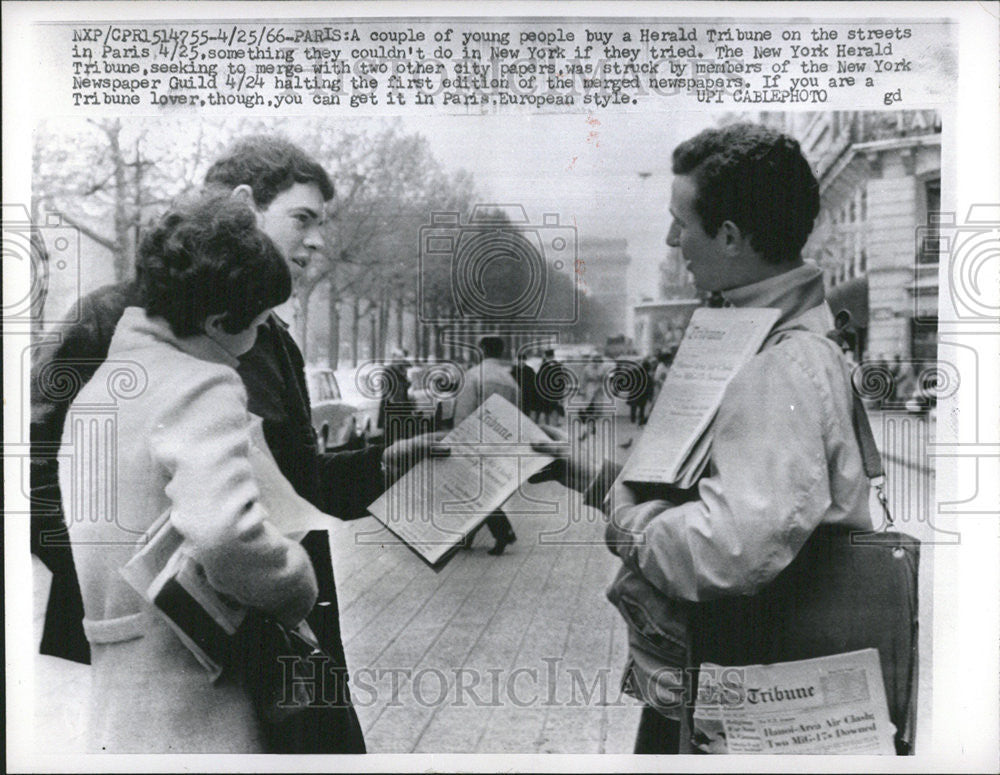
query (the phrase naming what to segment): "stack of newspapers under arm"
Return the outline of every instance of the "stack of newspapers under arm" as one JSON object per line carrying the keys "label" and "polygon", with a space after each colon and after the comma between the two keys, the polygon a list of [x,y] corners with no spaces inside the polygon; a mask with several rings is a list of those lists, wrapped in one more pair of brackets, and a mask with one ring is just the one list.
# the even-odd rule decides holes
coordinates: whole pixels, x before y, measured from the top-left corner
{"label": "stack of newspapers under arm", "polygon": [[712,441],[712,424],[721,403],[726,387],[739,370],[760,348],[780,315],[780,310],[769,308],[699,308],[694,312],[643,433],[619,477],[622,482],[665,484],[681,488],[690,488],[705,469],[709,459]]}
{"label": "stack of newspapers under arm", "polygon": [[145,544],[122,569],[121,573],[133,588],[149,603],[205,668],[213,681],[220,676],[226,663],[226,656],[232,644],[232,639],[247,613],[246,607],[215,590],[209,583],[203,567],[192,557],[184,538],[169,522],[169,512],[161,516],[144,537]]}
{"label": "stack of newspapers under arm", "polygon": [[[233,644],[233,639],[248,611],[247,607],[212,587],[202,566],[197,562],[192,546],[172,524],[167,511],[158,518],[141,539],[136,553],[120,572],[125,579],[168,625],[208,672],[210,680],[216,680],[222,673]],[[310,530],[327,529],[331,519],[298,495],[282,474],[267,447],[259,418],[251,416],[249,459],[259,490],[259,500],[267,515],[267,521],[292,540],[299,540]],[[310,643],[315,643],[315,637],[304,622],[298,626],[298,633]]]}

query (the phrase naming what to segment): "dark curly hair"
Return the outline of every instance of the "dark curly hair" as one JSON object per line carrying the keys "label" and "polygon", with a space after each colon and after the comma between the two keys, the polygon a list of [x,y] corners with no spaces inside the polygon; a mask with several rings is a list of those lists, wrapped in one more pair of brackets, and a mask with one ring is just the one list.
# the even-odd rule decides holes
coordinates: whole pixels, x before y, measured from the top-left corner
{"label": "dark curly hair", "polygon": [[256,218],[249,206],[230,197],[217,195],[190,200],[174,205],[142,239],[138,253],[138,280],[141,304],[149,314],[165,317],[176,337],[185,337],[202,333],[205,320],[211,315],[224,313],[223,328],[227,333],[236,333],[246,328],[262,312],[287,300],[291,294],[292,282],[288,268],[278,249],[267,236],[256,227]]}
{"label": "dark curly hair", "polygon": [[674,174],[694,176],[698,191],[695,207],[706,233],[713,238],[724,221],[731,221],[749,236],[750,244],[767,261],[779,263],[797,260],[819,212],[819,188],[817,180],[795,139],[760,125],[743,123],[704,131],[677,146],[673,154],[673,170]]}
{"label": "dark curly hair", "polygon": [[316,183],[325,202],[334,197],[334,187],[325,169],[295,144],[281,137],[264,135],[254,135],[241,138],[219,159],[209,169],[204,180],[207,186],[223,187],[229,190],[241,185],[250,185],[257,208],[265,209],[278,194],[286,190],[296,183]]}

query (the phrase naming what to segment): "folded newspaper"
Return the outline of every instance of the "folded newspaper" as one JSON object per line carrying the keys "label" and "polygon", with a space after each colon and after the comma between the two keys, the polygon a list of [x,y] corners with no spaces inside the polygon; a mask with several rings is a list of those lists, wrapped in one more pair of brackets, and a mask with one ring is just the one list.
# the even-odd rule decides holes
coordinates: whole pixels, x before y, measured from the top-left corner
{"label": "folded newspaper", "polygon": [[531,442],[551,440],[547,434],[503,397],[493,394],[441,441],[451,449],[447,458],[433,458],[419,462],[369,506],[369,511],[422,559],[436,569],[442,567],[473,530],[483,523],[488,515],[503,505],[529,477],[551,462],[552,458],[533,451]]}
{"label": "folded newspaper", "polygon": [[694,718],[694,741],[699,748],[709,753],[792,754],[895,754],[894,738],[895,728],[890,721],[878,652],[875,648],[801,661],[739,667],[725,667],[706,663],[701,665]]}
{"label": "folded newspaper", "polygon": [[780,310],[769,308],[698,308],[694,313],[649,418],[645,429],[621,474],[621,481],[673,485],[684,489],[692,486],[707,465],[712,441],[711,425],[721,403],[726,386],[744,364],[758,351],[780,315]]}
{"label": "folded newspaper", "polygon": [[[146,600],[208,671],[210,679],[215,680],[221,675],[235,634],[247,612],[246,607],[212,587],[202,566],[195,560],[192,545],[171,525],[169,511],[159,517],[139,542],[140,549],[121,570],[122,577]],[[268,514],[267,519],[285,535],[297,540],[310,530],[328,528],[330,518],[300,497],[281,473],[266,445],[259,418],[252,416],[249,458],[260,492],[260,502]],[[302,635],[313,642],[312,634],[305,630]]]}

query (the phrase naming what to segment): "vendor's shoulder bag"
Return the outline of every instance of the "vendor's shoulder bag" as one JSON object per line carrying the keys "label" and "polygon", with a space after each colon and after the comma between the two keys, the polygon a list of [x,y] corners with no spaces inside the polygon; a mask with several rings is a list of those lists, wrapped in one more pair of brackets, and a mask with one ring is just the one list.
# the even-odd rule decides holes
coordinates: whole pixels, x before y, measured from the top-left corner
{"label": "vendor's shoulder bag", "polygon": [[878,649],[891,722],[896,726],[896,753],[910,754],[914,735],[916,692],[918,629],[917,585],[920,541],[895,529],[884,492],[885,478],[881,459],[864,407],[853,390],[852,420],[866,475],[873,482],[884,517],[880,530],[868,531],[832,526],[819,526],[791,563],[763,591],[753,596],[728,598],[691,606],[692,663],[712,662],[723,665],[765,664],[815,658],[868,648]]}

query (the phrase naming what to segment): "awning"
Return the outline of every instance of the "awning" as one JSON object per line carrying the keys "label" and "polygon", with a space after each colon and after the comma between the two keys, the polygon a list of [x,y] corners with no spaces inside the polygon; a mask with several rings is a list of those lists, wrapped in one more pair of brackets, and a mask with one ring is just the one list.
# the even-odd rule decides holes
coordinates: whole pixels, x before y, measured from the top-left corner
{"label": "awning", "polygon": [[869,289],[867,275],[843,282],[827,292],[827,302],[834,315],[845,308],[850,314],[853,325],[865,329],[869,323]]}

